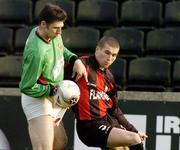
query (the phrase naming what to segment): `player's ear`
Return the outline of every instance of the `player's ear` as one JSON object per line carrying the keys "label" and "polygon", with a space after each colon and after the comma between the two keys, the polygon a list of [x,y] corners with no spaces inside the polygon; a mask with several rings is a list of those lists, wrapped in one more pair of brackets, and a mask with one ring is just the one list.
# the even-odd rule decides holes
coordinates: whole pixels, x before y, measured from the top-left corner
{"label": "player's ear", "polygon": [[40,26],[44,28],[47,26],[46,20],[45,22],[44,20],[40,22]]}
{"label": "player's ear", "polygon": [[95,51],[97,51],[101,48],[99,46],[96,46]]}

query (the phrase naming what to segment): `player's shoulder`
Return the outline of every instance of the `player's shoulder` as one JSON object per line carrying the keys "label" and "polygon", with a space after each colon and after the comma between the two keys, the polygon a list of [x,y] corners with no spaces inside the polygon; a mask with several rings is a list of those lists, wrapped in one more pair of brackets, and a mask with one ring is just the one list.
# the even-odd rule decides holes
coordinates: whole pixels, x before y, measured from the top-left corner
{"label": "player's shoulder", "polygon": [[80,56],[79,59],[84,60],[88,59],[92,56],[84,55],[82,56]]}
{"label": "player's shoulder", "polygon": [[88,64],[89,60],[91,57],[92,56],[84,55],[82,56],[79,57],[79,58],[83,63],[84,64]]}

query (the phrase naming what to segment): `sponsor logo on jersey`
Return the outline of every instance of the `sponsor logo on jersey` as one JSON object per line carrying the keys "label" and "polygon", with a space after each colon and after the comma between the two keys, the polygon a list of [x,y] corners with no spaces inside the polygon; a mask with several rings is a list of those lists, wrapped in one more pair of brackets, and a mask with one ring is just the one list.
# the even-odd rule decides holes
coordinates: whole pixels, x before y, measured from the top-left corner
{"label": "sponsor logo on jersey", "polygon": [[104,100],[109,101],[110,98],[109,97],[104,91],[97,91],[94,89],[90,89],[89,96],[91,101],[92,100]]}

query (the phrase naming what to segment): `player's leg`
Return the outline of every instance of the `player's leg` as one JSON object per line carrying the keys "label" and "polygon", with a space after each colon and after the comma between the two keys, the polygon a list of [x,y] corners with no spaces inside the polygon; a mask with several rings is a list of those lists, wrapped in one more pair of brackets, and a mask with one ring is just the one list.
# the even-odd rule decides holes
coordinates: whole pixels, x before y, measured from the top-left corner
{"label": "player's leg", "polygon": [[111,148],[108,150],[129,150],[129,148],[124,146],[125,147],[117,147]]}
{"label": "player's leg", "polygon": [[43,115],[45,116],[40,116],[32,119],[28,121],[29,129],[29,133],[32,144],[33,150],[52,150],[53,146],[54,132],[54,125],[52,117],[48,115]]}
{"label": "player's leg", "polygon": [[141,142],[140,144],[134,145],[129,147],[130,150],[144,150],[143,144]]}
{"label": "player's leg", "polygon": [[141,140],[138,134],[136,133],[125,130],[118,128],[113,127],[109,134],[107,141],[107,146],[110,147],[126,146],[130,146],[134,145],[142,143],[141,142]]}
{"label": "player's leg", "polygon": [[124,146],[125,147],[117,147],[111,148],[108,150],[129,150],[129,148]]}
{"label": "player's leg", "polygon": [[101,148],[101,150],[128,150],[130,149],[126,146],[122,147],[122,146],[118,147],[115,147],[111,148],[105,147],[107,148]]}
{"label": "player's leg", "polygon": [[123,129],[112,127],[107,123],[106,118],[102,118],[101,120],[95,121],[78,121],[77,119],[77,123],[76,126],[78,135],[81,141],[88,146],[101,147],[102,150],[106,149],[106,147],[112,148],[122,146],[128,146],[135,145],[141,143],[141,140],[138,134],[133,132],[128,131]]}
{"label": "player's leg", "polygon": [[49,100],[45,98],[39,99],[28,96],[24,94],[22,94],[21,101],[23,110],[28,121],[29,134],[33,148],[33,150],[52,150],[53,146],[54,132],[54,124],[53,119],[51,114],[53,110],[52,105],[52,104]]}
{"label": "player's leg", "polygon": [[63,124],[62,120],[59,125],[60,126],[54,125],[54,139],[53,150],[63,150],[65,146],[66,146],[68,141],[68,136],[67,138],[66,132],[63,125]]}

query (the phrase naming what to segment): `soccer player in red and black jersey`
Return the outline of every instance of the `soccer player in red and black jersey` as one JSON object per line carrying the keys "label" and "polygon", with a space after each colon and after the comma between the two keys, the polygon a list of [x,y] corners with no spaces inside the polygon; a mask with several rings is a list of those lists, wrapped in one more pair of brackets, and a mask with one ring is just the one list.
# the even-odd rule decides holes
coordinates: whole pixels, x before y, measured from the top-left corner
{"label": "soccer player in red and black jersey", "polygon": [[128,146],[130,150],[143,150],[142,142],[147,136],[146,134],[137,130],[133,125],[128,122],[123,113],[120,109],[118,105],[118,101],[117,94],[116,85],[112,74],[108,68],[115,60],[118,54],[120,47],[119,43],[116,39],[112,37],[108,37],[104,36],[98,43],[96,47],[94,56],[85,56],[80,58],[86,67],[88,78],[88,84],[83,77],[77,81],[77,83],[81,91],[81,95],[78,103],[72,108],[74,113],[77,120],[77,131],[78,135],[82,142],[88,146],[99,147],[103,150],[110,150],[108,149],[118,150],[118,147],[123,146]]}

